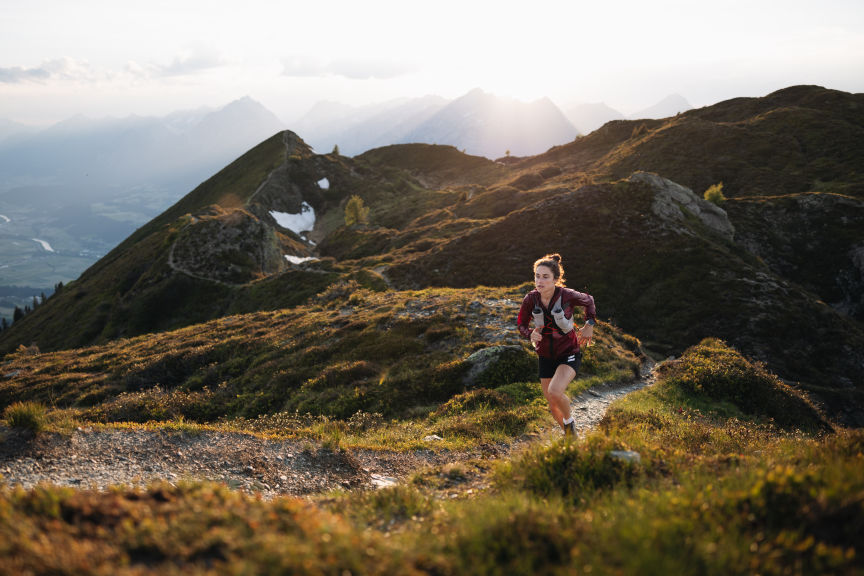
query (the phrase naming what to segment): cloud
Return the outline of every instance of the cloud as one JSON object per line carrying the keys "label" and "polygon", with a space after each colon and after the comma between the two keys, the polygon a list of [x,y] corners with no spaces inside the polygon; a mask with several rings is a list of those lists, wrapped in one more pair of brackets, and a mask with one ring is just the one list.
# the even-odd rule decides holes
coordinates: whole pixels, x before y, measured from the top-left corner
{"label": "cloud", "polygon": [[190,76],[226,65],[227,61],[214,51],[202,48],[185,51],[175,56],[171,63],[166,65],[162,64],[150,63],[141,64],[134,61],[128,61],[124,68],[125,72],[139,78],[160,78]]}
{"label": "cloud", "polygon": [[283,75],[291,77],[320,77],[337,76],[352,79],[390,79],[402,76],[414,71],[414,67],[405,62],[401,62],[388,59],[362,58],[343,58],[328,60],[314,56],[297,54],[282,59],[283,69]]}
{"label": "cloud", "polygon": [[43,68],[32,68],[12,67],[10,68],[0,68],[0,83],[13,84],[34,81],[42,81],[46,80],[50,77],[50,73]]}
{"label": "cloud", "polygon": [[188,51],[175,57],[171,64],[160,68],[160,76],[184,76],[197,74],[197,73],[224,66],[226,62],[220,55],[210,50],[198,49],[192,51]]}
{"label": "cloud", "polygon": [[55,79],[88,82],[95,81],[99,75],[87,62],[79,61],[69,58],[61,58],[53,60],[46,61],[39,67],[26,68],[20,67],[0,68],[0,83],[12,84],[28,82],[44,82]]}

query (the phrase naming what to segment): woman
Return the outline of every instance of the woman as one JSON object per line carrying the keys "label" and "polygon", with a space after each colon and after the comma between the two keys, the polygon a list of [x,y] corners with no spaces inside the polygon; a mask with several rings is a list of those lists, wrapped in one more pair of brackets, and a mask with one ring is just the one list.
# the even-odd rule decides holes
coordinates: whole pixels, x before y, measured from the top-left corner
{"label": "woman", "polygon": [[[570,402],[564,391],[576,375],[581,364],[582,353],[581,348],[591,342],[596,318],[596,311],[593,297],[565,287],[564,272],[559,254],[549,254],[533,263],[535,289],[526,295],[520,309],[517,322],[520,333],[524,338],[530,339],[538,355],[539,373],[542,390],[554,418],[563,428],[566,436],[575,436],[576,428],[570,409]],[[576,306],[585,307],[586,325],[576,330],[574,324],[574,312]]]}

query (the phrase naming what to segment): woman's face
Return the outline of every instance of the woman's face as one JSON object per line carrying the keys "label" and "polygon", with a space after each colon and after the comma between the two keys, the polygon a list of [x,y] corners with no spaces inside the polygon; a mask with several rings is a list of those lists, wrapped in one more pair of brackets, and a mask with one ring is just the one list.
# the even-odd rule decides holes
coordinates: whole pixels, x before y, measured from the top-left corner
{"label": "woman's face", "polygon": [[534,275],[535,286],[537,290],[542,292],[554,289],[556,281],[552,270],[546,266],[540,265],[535,268],[535,277]]}

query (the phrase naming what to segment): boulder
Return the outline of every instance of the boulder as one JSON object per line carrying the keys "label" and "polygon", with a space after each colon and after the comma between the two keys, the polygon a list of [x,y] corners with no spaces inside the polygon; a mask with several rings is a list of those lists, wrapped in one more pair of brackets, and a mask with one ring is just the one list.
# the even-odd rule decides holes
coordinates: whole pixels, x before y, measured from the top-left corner
{"label": "boulder", "polygon": [[469,367],[463,378],[463,384],[468,387],[479,387],[488,386],[492,387],[509,383],[536,379],[536,363],[532,355],[519,345],[499,345],[477,350],[464,361]]}

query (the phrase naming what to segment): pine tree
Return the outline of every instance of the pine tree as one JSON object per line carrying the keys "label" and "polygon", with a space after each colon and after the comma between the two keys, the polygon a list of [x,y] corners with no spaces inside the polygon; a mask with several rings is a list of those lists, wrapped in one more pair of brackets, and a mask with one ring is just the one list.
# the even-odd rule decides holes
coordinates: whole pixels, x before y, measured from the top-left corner
{"label": "pine tree", "polygon": [[9,323],[6,317],[2,317],[1,319],[0,317],[0,331],[4,331],[8,329],[9,327]]}
{"label": "pine tree", "polygon": [[25,313],[20,307],[16,305],[13,312],[13,323],[19,321],[25,314]]}
{"label": "pine tree", "polygon": [[345,222],[346,226],[352,226],[356,224],[363,225],[367,223],[368,219],[369,208],[364,206],[363,199],[356,195],[353,195],[346,204],[345,213]]}

